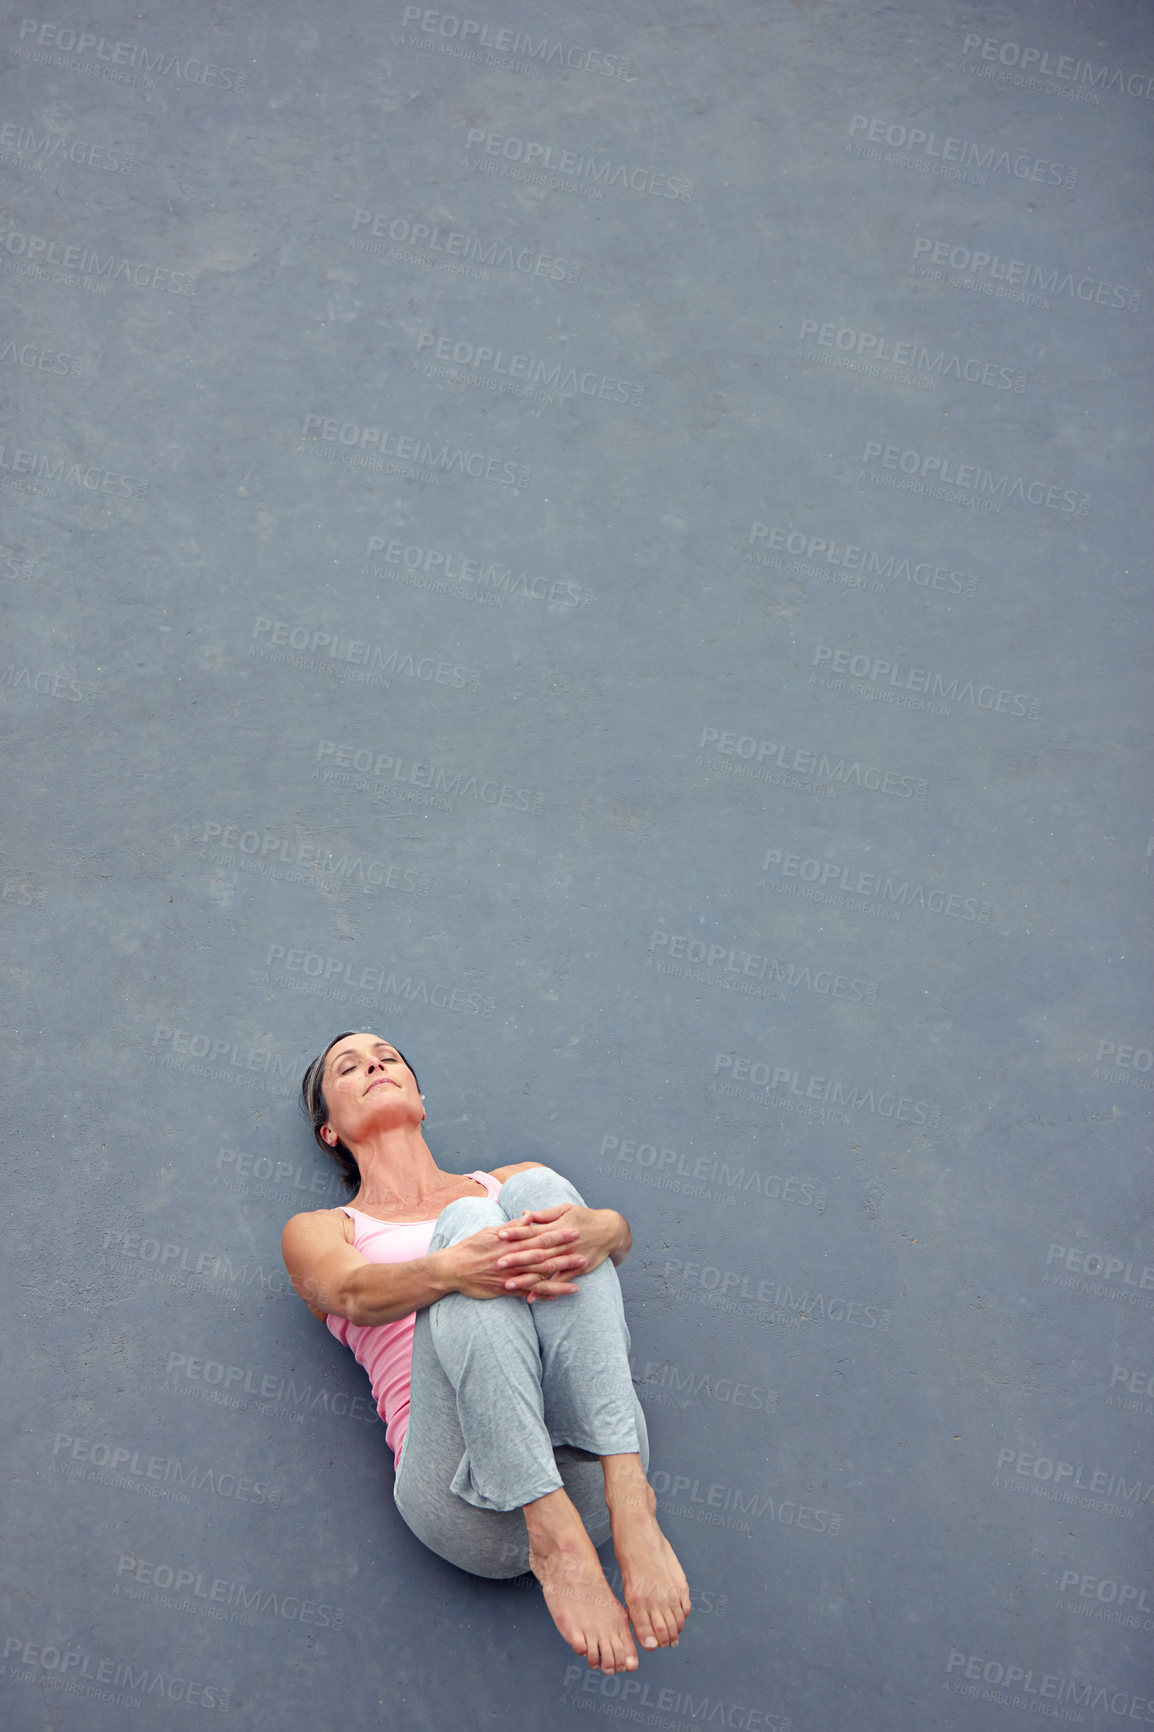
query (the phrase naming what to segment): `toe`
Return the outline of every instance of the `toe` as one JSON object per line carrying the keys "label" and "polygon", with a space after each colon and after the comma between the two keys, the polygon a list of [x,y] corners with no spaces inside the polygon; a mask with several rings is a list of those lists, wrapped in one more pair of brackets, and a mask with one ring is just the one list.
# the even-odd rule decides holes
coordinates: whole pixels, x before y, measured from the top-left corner
{"label": "toe", "polygon": [[639,1663],[628,1627],[623,1626],[617,1646],[619,1670],[635,1670]]}
{"label": "toe", "polygon": [[663,1632],[654,1618],[650,1607],[643,1602],[634,1601],[629,1607],[629,1614],[638,1641],[646,1650],[654,1650],[660,1646]]}
{"label": "toe", "polygon": [[659,1647],[669,1646],[676,1638],[676,1631],[668,1625],[664,1616],[658,1611],[653,1614],[651,1621],[654,1632],[657,1637]]}
{"label": "toe", "polygon": [[672,1606],[660,1605],[650,1609],[650,1625],[657,1638],[659,1646],[664,1647],[676,1645],[680,1632],[681,1625]]}

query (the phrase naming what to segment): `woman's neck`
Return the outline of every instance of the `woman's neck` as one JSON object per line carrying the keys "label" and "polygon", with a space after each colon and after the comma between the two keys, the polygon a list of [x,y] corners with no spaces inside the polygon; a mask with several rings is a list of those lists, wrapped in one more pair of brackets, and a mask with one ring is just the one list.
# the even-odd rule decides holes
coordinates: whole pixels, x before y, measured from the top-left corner
{"label": "woman's neck", "polygon": [[381,1133],[352,1148],[362,1179],[352,1205],[406,1211],[421,1207],[425,1200],[436,1196],[453,1177],[439,1169],[418,1127],[405,1126]]}

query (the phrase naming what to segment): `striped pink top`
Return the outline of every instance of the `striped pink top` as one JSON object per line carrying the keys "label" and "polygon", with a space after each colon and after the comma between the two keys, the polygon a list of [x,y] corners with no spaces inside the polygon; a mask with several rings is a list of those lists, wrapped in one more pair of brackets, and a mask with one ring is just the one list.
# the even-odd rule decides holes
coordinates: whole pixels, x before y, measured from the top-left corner
{"label": "striped pink top", "polygon": [[[326,1326],[337,1339],[350,1348],[369,1376],[378,1412],[386,1427],[386,1441],[398,1460],[409,1416],[411,1367],[415,1311],[402,1318],[380,1325],[359,1325],[330,1314]],[[347,1205],[340,1206],[354,1222],[354,1246],[372,1263],[399,1263],[426,1256],[436,1222],[384,1223]],[[465,1175],[483,1184],[490,1198],[495,1200],[503,1182],[480,1170]]]}

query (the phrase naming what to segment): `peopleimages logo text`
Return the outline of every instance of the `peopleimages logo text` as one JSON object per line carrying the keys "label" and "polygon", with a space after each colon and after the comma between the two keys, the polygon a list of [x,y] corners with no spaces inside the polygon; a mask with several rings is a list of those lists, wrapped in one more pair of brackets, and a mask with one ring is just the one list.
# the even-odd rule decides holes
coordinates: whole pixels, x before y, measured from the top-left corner
{"label": "peopleimages logo text", "polygon": [[951,702],[968,703],[975,708],[1037,719],[1040,713],[1040,702],[1029,695],[983,685],[954,676],[947,680],[940,672],[913,666],[895,656],[875,657],[818,643],[811,665],[834,674],[847,674],[854,679],[880,683]]}
{"label": "peopleimages logo text", "polygon": [[15,122],[0,123],[0,147],[30,158],[39,165],[50,160],[65,161],[111,173],[131,173],[137,164],[130,151],[119,140],[107,145],[99,144],[80,137],[74,138],[67,133],[48,129],[41,135],[37,135],[34,126]]}
{"label": "peopleimages logo text", "polygon": [[192,57],[184,57],[164,49],[150,50],[141,43],[111,42],[104,37],[48,22],[25,18],[19,27],[20,43],[34,43],[36,47],[70,55],[93,55],[96,61],[112,66],[133,68],[145,73],[173,77],[179,82],[202,85],[221,90],[243,91],[247,78],[247,71],[218,66],[210,61]]}
{"label": "peopleimages logo text", "polygon": [[779,1089],[825,1106],[842,1107],[901,1122],[936,1127],[941,1123],[941,1108],[933,1103],[870,1087],[864,1088],[822,1075],[803,1076],[799,1069],[770,1064],[733,1053],[716,1053],[712,1075],[723,1074],[739,1082],[746,1081],[771,1093]]}
{"label": "peopleimages logo text", "polygon": [[817,859],[771,847],[764,852],[760,870],[767,873],[774,867],[779,868],[780,880],[797,880],[806,885],[834,893],[816,898],[841,906],[841,895],[873,899],[890,908],[921,907],[953,918],[989,923],[992,917],[991,904],[986,900],[947,891],[944,887],[909,881],[899,873],[894,878],[883,870],[856,869],[835,859]]}
{"label": "peopleimages logo text", "polygon": [[955,486],[1000,501],[1026,503],[1084,517],[1089,509],[1089,497],[1060,483],[1050,483],[1007,474],[998,475],[978,464],[956,462],[953,458],[924,453],[869,439],[863,449],[862,462],[869,463],[879,459],[881,467],[942,486]]}
{"label": "peopleimages logo text", "polygon": [[[501,268],[558,282],[577,283],[583,266],[560,257],[511,244],[501,239],[486,242],[470,232],[443,226],[432,219],[424,221],[358,207],[352,219],[353,236],[366,226],[373,240],[390,242],[394,246],[422,247],[431,253],[485,267]],[[365,242],[357,243],[364,250]]]}
{"label": "peopleimages logo text", "polygon": [[92,246],[6,227],[0,230],[0,252],[38,269],[49,267],[60,268],[96,285],[121,282],[136,288],[190,297],[196,294],[196,285],[189,271],[179,271],[109,252],[105,257]]}
{"label": "peopleimages logo text", "polygon": [[808,317],[802,319],[797,341],[811,340],[824,349],[835,352],[839,361],[850,358],[867,363],[888,363],[891,369],[903,369],[943,378],[953,378],[995,389],[1024,392],[1029,378],[1026,372],[1007,365],[934,347],[917,339],[897,340],[889,336],[830,321],[823,323]]}
{"label": "peopleimages logo text", "polygon": [[302,440],[319,440],[334,447],[357,448],[358,455],[371,462],[378,454],[449,473],[457,472],[481,479],[494,480],[511,487],[528,486],[532,472],[527,465],[463,448],[457,448],[415,435],[399,434],[389,429],[336,419],[311,412],[305,415],[301,434]]}
{"label": "peopleimages logo text", "polygon": [[1072,167],[993,145],[985,145],[881,119],[854,115],[849,130],[850,139],[861,133],[874,145],[885,145],[892,151],[923,151],[926,158],[977,171],[1001,172],[1016,179],[1069,188],[1075,184],[1078,172]]}
{"label": "peopleimages logo text", "polygon": [[145,1696],[207,1710],[230,1711],[230,1688],[187,1678],[175,1673],[152,1669],[134,1660],[125,1662],[81,1650],[12,1636],[6,1638],[3,1653],[3,1671],[13,1680],[51,1687],[67,1695],[106,1702],[115,1707],[143,1708]]}
{"label": "peopleimages logo text", "polygon": [[1051,57],[1050,51],[1010,41],[1002,41],[972,32],[965,34],[962,53],[965,58],[977,56],[980,60],[1010,68],[1019,68],[1021,72],[1089,86],[1096,90],[1111,90],[1149,101],[1154,99],[1154,76],[1144,73],[1126,73],[1107,64],[1095,67],[1091,62],[1065,55]]}
{"label": "peopleimages logo text", "polygon": [[988,286],[987,278],[1011,288],[1020,287],[1045,297],[1064,294],[1083,302],[1132,311],[1138,311],[1140,292],[1129,287],[1024,260],[1004,258],[1000,255],[949,241],[920,236],[914,240],[912,257],[934,267],[947,267]]}
{"label": "peopleimages logo text", "polygon": [[[1045,1705],[1029,1698],[1046,1698],[1051,1702],[1105,1710],[1119,1716],[1146,1724],[1154,1723],[1154,1704],[1148,1699],[1072,1676],[1038,1673],[1033,1669],[952,1649],[946,1667],[948,1686],[956,1693],[973,1698],[978,1696],[977,1685],[982,1684],[981,1698],[1040,1714],[1048,1713]],[[1048,1717],[1080,1721],[1085,1718],[1069,1706],[1049,1708]]]}
{"label": "peopleimages logo text", "polygon": [[466,149],[477,149],[482,156],[520,164],[526,169],[561,174],[598,187],[617,186],[644,194],[689,202],[694,196],[694,182],[643,167],[634,167],[537,142],[478,128],[469,128]]}
{"label": "peopleimages logo text", "polygon": [[[710,944],[689,934],[673,934],[657,928],[651,935],[647,953],[671,959],[683,959],[686,964],[703,966],[707,977],[716,969],[718,984],[729,984],[727,976],[748,977],[812,991],[818,994],[855,1002],[876,1002],[878,991],[877,982],[854,978],[824,968],[813,972],[808,964],[800,965],[721,943]],[[681,975],[686,972],[675,963],[659,961],[654,967],[654,972]]]}
{"label": "peopleimages logo text", "polygon": [[570,70],[585,71],[610,78],[633,82],[637,77],[628,58],[543,37],[536,41],[526,32],[516,28],[408,4],[404,9],[403,25],[417,27],[421,33],[437,38],[443,44],[459,41],[467,58],[483,59],[472,50],[483,49],[495,55],[508,55],[516,60]]}

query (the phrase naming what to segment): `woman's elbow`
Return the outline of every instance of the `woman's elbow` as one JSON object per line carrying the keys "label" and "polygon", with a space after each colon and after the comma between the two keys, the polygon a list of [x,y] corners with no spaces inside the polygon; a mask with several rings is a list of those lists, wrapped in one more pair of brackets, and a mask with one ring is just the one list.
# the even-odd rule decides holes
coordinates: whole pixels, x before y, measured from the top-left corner
{"label": "woman's elbow", "polygon": [[336,1292],[329,1296],[330,1302],[327,1306],[328,1314],[344,1319],[355,1325],[362,1324],[369,1320],[362,1313],[362,1297],[356,1292],[353,1282],[349,1281],[340,1284]]}
{"label": "woman's elbow", "polygon": [[333,1315],[354,1320],[347,1308],[350,1297],[347,1291],[347,1282],[334,1289],[330,1283],[323,1283],[313,1278],[296,1276],[291,1278],[293,1289],[315,1317],[322,1321]]}

